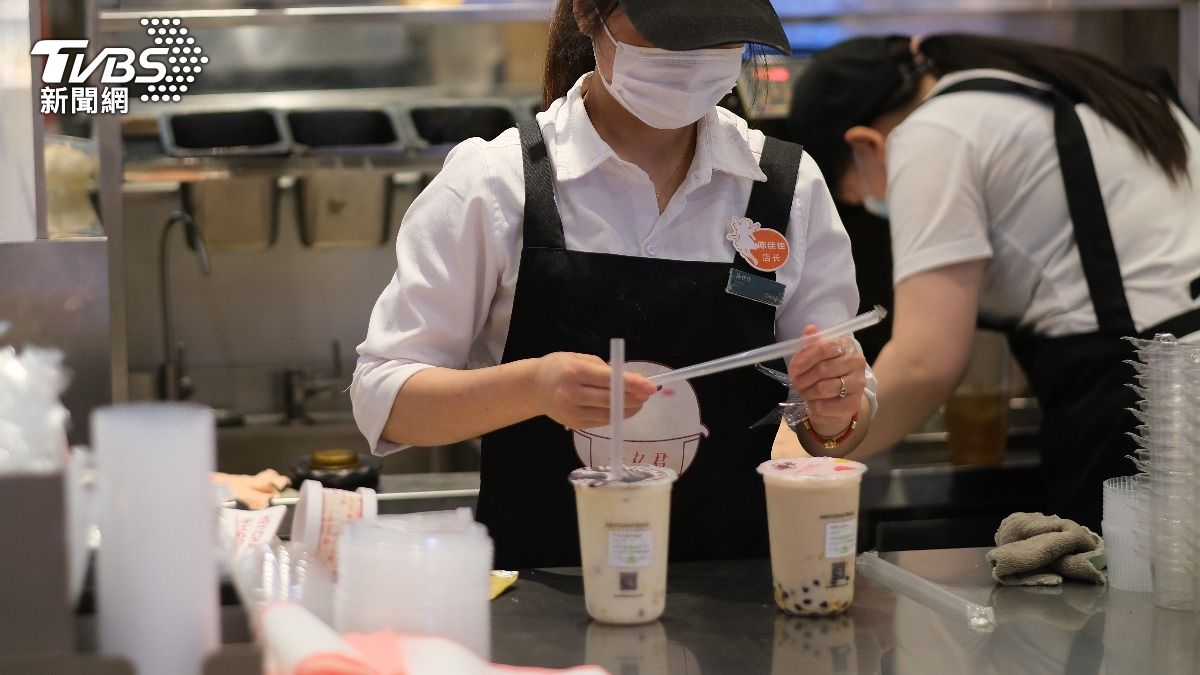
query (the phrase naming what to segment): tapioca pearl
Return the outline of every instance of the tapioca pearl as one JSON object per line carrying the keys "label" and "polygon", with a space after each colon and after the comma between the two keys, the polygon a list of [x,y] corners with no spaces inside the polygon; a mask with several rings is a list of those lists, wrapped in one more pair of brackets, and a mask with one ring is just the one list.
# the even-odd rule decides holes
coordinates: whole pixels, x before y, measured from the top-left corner
{"label": "tapioca pearl", "polygon": [[804,605],[811,605],[813,601],[812,600],[811,598],[806,598],[802,601]]}
{"label": "tapioca pearl", "polygon": [[819,606],[823,609],[828,608],[829,606],[827,601],[821,601],[820,605]]}
{"label": "tapioca pearl", "polygon": [[821,583],[819,579],[814,579],[812,585],[817,587],[821,587]]}
{"label": "tapioca pearl", "polygon": [[828,626],[827,626],[822,625],[820,629],[820,634],[824,635],[828,634],[829,630]]}
{"label": "tapioca pearl", "polygon": [[806,586],[804,587],[802,587],[802,592],[806,594],[810,592],[810,589]]}

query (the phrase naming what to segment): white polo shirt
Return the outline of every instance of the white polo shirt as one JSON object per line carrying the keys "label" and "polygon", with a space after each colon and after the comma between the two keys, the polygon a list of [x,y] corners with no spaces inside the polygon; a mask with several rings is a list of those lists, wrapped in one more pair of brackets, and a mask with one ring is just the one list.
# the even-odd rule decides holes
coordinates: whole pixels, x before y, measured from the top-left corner
{"label": "white polo shirt", "polygon": [[[501,362],[513,307],[521,256],[524,192],[522,149],[517,131],[512,128],[491,141],[470,138],[448,155],[443,169],[407,210],[397,237],[397,272],[375,305],[350,389],[356,421],[378,455],[401,448],[379,439],[397,393],[412,374],[433,366],[459,369],[493,366]],[[583,76],[566,95],[537,116],[555,173],[557,200],[568,250],[678,260],[733,263],[735,252],[726,237],[731,217],[744,215],[752,184],[766,179],[758,165],[765,137],[731,112],[717,107],[699,122],[695,157],[684,181],[660,215],[653,184],[641,168],[619,158],[594,130],[582,103]],[[787,233],[791,254],[775,276],[787,288],[776,314],[776,333],[779,340],[801,336],[805,325],[829,326],[854,316],[859,302],[850,243],[815,161],[806,155],[801,163]]]}
{"label": "white polo shirt", "polygon": [[[981,315],[991,320],[1015,324],[1047,337],[1094,332],[1098,327],[1071,228],[1054,136],[1052,108],[1028,97],[987,92],[962,92],[926,101],[890,134],[887,146],[888,192],[896,283],[921,272],[969,260],[989,259],[980,300]],[[1200,273],[1200,133],[1177,109],[1190,151],[1190,184],[1173,185],[1163,171],[1126,136],[1084,104],[1076,107],[1090,144],[1133,319],[1140,331],[1199,304],[1188,289]],[[1004,71],[979,69],[943,76],[932,94],[960,81],[980,77],[998,77],[1036,86],[1045,86]]]}

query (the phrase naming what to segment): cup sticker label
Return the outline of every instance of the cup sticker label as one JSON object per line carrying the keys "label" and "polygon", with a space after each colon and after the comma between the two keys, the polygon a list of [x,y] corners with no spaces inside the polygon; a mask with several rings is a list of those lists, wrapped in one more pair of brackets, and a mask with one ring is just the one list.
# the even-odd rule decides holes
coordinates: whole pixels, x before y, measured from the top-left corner
{"label": "cup sticker label", "polygon": [[648,530],[611,530],[609,534],[609,564],[615,567],[645,567],[652,564],[652,532]]}
{"label": "cup sticker label", "polygon": [[825,545],[825,558],[830,559],[849,557],[855,553],[857,537],[857,519],[826,524]]}

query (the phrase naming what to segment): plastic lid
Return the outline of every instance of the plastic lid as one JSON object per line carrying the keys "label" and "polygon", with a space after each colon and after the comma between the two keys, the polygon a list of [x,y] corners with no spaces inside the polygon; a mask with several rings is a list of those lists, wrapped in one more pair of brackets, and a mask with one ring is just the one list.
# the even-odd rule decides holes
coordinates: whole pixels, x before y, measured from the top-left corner
{"label": "plastic lid", "polygon": [[847,459],[824,457],[812,457],[765,461],[758,466],[758,472],[766,477],[788,480],[835,480],[853,478],[859,478],[867,469],[866,465]]}
{"label": "plastic lid", "polygon": [[591,487],[611,486],[618,487],[637,487],[648,483],[661,482],[672,482],[676,480],[678,475],[673,469],[648,465],[624,465],[625,476],[623,480],[619,480],[606,466],[580,468],[571,472],[569,479],[573,484]]}

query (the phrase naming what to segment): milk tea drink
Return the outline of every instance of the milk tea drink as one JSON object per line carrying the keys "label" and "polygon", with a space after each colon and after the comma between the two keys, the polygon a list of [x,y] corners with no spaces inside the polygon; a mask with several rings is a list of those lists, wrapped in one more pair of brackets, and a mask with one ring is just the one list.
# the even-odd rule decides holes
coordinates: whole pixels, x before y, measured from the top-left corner
{"label": "milk tea drink", "polygon": [[860,482],[866,466],[849,460],[820,457],[766,461],[757,468],[765,480],[771,559],[777,605],[787,613],[802,616],[827,616],[843,612],[852,601]]}
{"label": "milk tea drink", "polygon": [[654,621],[663,613],[665,603],[671,487],[678,475],[672,470],[658,467],[637,465],[624,467],[628,480],[618,482],[603,468],[583,468],[572,472],[570,479],[575,489],[586,607],[589,615],[597,621],[612,624],[636,624]]}

